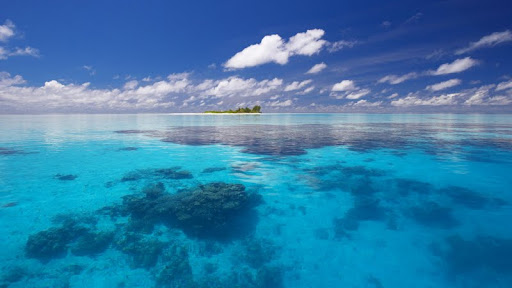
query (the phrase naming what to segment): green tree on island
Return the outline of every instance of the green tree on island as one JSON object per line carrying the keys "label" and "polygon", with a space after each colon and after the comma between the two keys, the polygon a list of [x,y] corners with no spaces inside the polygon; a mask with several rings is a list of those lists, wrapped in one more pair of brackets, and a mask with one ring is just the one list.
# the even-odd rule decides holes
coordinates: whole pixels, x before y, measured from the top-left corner
{"label": "green tree on island", "polygon": [[257,114],[261,113],[261,106],[257,105],[252,108],[246,107],[244,108],[240,107],[236,110],[228,109],[230,110],[220,111],[216,111],[214,110],[210,111],[206,111],[203,113],[226,113],[230,114],[235,113],[253,113]]}

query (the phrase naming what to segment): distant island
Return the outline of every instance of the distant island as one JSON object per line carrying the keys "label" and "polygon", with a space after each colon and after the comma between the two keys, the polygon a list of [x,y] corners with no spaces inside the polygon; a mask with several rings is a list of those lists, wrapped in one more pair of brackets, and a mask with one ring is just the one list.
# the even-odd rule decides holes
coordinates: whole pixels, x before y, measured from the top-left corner
{"label": "distant island", "polygon": [[251,109],[248,107],[243,108],[239,108],[236,110],[231,110],[233,109],[222,111],[214,111],[216,110],[208,111],[203,112],[205,113],[225,113],[229,114],[244,113],[253,113],[257,114],[261,113],[261,106],[257,105]]}

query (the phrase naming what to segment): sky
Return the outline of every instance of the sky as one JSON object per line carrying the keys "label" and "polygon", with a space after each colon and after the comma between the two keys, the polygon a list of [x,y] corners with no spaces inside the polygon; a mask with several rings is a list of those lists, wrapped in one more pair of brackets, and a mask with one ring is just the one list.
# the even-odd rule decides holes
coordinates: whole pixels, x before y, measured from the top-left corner
{"label": "sky", "polygon": [[373,1],[266,1],[33,1],[0,1],[0,113],[108,113],[197,112],[260,105],[263,112],[359,112],[378,113],[437,112],[464,113],[512,113],[512,2],[491,0]]}

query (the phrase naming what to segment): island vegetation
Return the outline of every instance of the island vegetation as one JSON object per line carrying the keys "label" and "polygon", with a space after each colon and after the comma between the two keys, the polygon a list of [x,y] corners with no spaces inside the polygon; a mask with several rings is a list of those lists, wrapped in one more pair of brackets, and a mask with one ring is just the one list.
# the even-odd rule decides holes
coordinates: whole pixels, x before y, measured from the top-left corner
{"label": "island vegetation", "polygon": [[231,110],[233,109],[222,111],[214,111],[216,110],[208,111],[203,112],[205,113],[226,113],[230,114],[241,113],[254,113],[258,114],[261,113],[261,106],[257,105],[252,108],[252,109],[248,107],[242,108],[241,107],[236,110]]}

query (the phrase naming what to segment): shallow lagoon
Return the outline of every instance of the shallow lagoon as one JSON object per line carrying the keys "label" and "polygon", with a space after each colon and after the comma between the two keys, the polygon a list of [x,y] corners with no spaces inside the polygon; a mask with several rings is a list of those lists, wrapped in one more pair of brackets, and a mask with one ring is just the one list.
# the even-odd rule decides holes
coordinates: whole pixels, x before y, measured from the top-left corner
{"label": "shallow lagoon", "polygon": [[0,287],[512,287],[512,282],[512,193],[512,115],[277,114],[249,115],[183,115],[149,114],[145,115],[0,115],[0,244]]}

